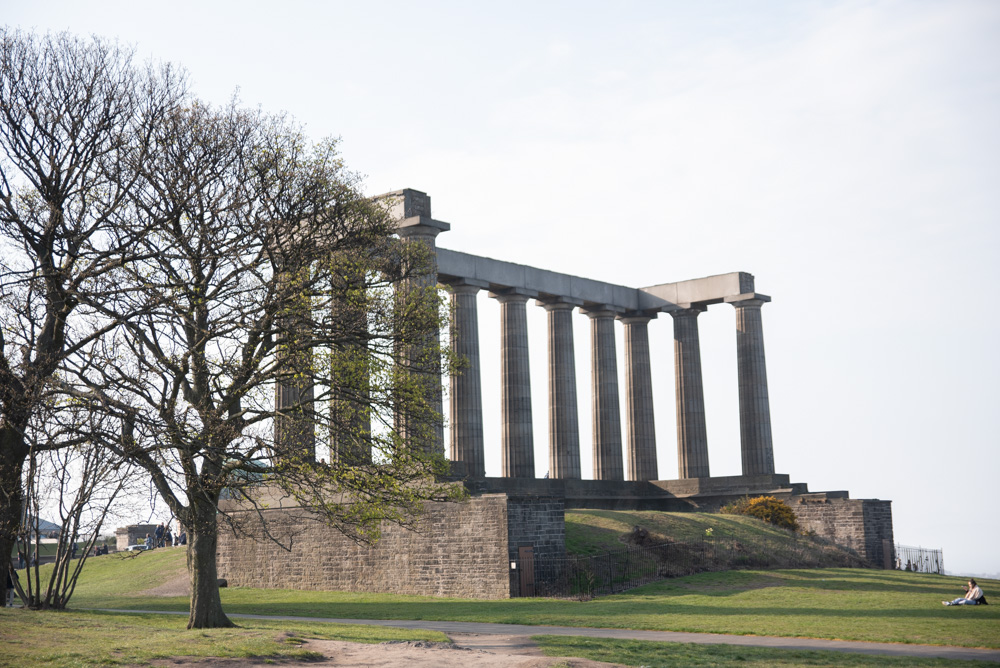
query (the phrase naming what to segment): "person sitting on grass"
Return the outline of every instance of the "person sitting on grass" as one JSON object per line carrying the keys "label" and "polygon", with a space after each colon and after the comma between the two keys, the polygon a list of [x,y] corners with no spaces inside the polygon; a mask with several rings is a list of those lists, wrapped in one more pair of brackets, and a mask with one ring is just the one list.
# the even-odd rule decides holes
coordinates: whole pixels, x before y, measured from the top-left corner
{"label": "person sitting on grass", "polygon": [[983,592],[974,579],[970,579],[966,587],[966,593],[964,597],[960,597],[950,601],[942,601],[943,605],[949,606],[956,605],[969,605],[986,604],[986,600]]}

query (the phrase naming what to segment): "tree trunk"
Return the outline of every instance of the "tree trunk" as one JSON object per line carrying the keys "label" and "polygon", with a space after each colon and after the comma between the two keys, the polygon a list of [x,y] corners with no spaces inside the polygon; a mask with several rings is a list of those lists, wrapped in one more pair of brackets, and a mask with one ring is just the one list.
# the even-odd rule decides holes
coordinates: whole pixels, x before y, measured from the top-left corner
{"label": "tree trunk", "polygon": [[225,614],[222,608],[217,575],[217,515],[216,504],[206,499],[201,499],[191,504],[191,522],[187,558],[192,580],[192,590],[188,628],[217,628],[235,626]]}
{"label": "tree trunk", "polygon": [[6,425],[0,431],[0,562],[3,566],[0,573],[6,573],[11,554],[15,547],[18,533],[21,526],[24,503],[22,480],[24,463],[29,450],[23,438],[23,432]]}

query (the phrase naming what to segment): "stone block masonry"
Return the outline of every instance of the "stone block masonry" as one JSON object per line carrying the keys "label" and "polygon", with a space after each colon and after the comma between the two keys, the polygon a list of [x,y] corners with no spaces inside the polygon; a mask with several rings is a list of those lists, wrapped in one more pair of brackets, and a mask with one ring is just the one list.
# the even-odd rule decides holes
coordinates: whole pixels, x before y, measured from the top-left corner
{"label": "stone block masonry", "polygon": [[151,536],[155,534],[157,524],[139,524],[135,525],[129,525],[125,527],[121,527],[116,530],[116,551],[125,551],[131,545],[139,544],[140,540],[144,540],[147,534]]}
{"label": "stone block masonry", "polygon": [[518,546],[532,546],[536,560],[545,560],[566,557],[565,538],[565,503],[563,499],[551,497],[514,497],[509,500],[507,511],[508,545],[509,560],[516,559]]}
{"label": "stone block masonry", "polygon": [[808,496],[792,496],[789,501],[802,529],[815,531],[819,535],[856,551],[859,555],[878,567],[884,564],[883,540],[887,540],[889,546],[893,545],[891,501],[872,499],[826,498],[812,498]]}
{"label": "stone block masonry", "polygon": [[[390,593],[494,599],[510,597],[509,561],[519,545],[533,545],[539,555],[565,554],[563,500],[513,497],[503,494],[477,496],[460,503],[428,503],[415,531],[390,524],[383,525],[381,539],[373,546],[360,545],[322,523],[305,508],[286,508],[263,511],[260,517],[255,511],[230,511],[241,526],[240,536],[227,526],[220,527],[218,561],[219,577],[226,578],[231,586]],[[261,518],[267,522],[268,529],[286,548],[265,539]]]}

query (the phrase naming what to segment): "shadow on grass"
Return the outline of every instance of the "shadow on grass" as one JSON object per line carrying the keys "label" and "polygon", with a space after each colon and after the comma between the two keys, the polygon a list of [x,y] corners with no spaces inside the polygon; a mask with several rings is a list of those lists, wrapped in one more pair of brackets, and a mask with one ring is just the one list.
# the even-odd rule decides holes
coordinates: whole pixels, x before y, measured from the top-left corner
{"label": "shadow on grass", "polygon": [[[775,574],[783,578],[784,585],[818,589],[843,591],[913,593],[937,596],[947,596],[954,592],[953,599],[961,594],[966,578],[932,574],[910,574],[899,571],[878,571],[863,569],[852,570],[836,569],[826,569],[819,571],[796,569]],[[994,581],[984,580],[978,584],[987,588],[992,584],[1000,584]]]}
{"label": "shadow on grass", "polygon": [[[535,609],[530,613],[543,616],[547,614],[612,621],[617,618],[647,615],[664,616],[668,615],[730,617],[786,617],[791,614],[807,617],[835,618],[950,619],[955,617],[954,611],[937,603],[936,607],[920,608],[838,609],[814,607],[789,609],[785,606],[763,606],[727,608],[696,605],[678,605],[638,606],[633,603],[609,603],[597,608],[589,608],[584,604],[572,610],[553,610]],[[304,604],[276,604],[269,606],[270,612],[263,612],[258,605],[226,604],[226,610],[240,612],[253,610],[253,614],[314,615],[322,611],[329,616],[371,619],[383,618],[387,611],[384,605],[358,603],[346,605],[319,606]],[[457,620],[479,615],[472,610],[456,614],[455,604],[424,602],[394,606],[389,619],[414,619]],[[524,623],[523,616],[514,608],[507,612],[491,612],[490,617],[506,617],[515,621],[508,623]],[[973,606],[966,606],[971,614],[980,613],[983,619],[1000,619],[1000,614],[988,611],[984,606],[972,612]],[[612,623],[611,628],[620,626]]]}
{"label": "shadow on grass", "polygon": [[[233,588],[222,592],[227,611],[260,614],[276,614],[366,618],[415,619],[444,619],[448,614],[459,620],[472,616],[514,616],[529,608],[533,613],[577,616],[695,614],[740,615],[779,615],[796,614],[841,617],[872,617],[883,616],[925,618],[929,617],[948,618],[953,609],[940,607],[940,601],[953,599],[961,593],[960,578],[951,578],[926,582],[927,576],[874,576],[871,571],[837,571],[735,571],[703,574],[655,582],[615,596],[602,597],[586,602],[557,599],[514,599],[499,601],[414,597],[410,600],[356,600],[373,595]],[[816,607],[796,607],[796,595],[792,591],[773,605],[728,608],[728,604],[698,605],[693,598],[725,599],[754,589],[775,588],[799,588],[836,594],[846,592],[857,594],[857,599],[841,596],[831,602],[831,609]],[[187,597],[98,598],[73,600],[73,607],[98,607],[161,610],[187,610]],[[1000,619],[1000,606],[966,606],[980,609],[982,618]],[[893,601],[893,594],[906,598]]]}
{"label": "shadow on grass", "polygon": [[[760,570],[736,570],[713,573],[709,572],[657,581],[629,591],[627,595],[673,595],[698,593],[708,596],[728,596],[740,594],[751,589],[776,586],[840,592],[914,594],[951,599],[961,595],[966,579],[957,577],[926,574],[911,574],[860,569],[783,569],[774,571]],[[979,583],[989,595],[993,581],[983,580]],[[1000,591],[999,582],[993,590]]]}

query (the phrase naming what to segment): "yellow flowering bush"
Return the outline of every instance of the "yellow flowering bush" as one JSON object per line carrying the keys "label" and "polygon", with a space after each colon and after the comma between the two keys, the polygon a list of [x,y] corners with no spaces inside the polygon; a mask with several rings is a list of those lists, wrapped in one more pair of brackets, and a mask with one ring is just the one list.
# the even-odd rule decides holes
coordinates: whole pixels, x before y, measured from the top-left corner
{"label": "yellow flowering bush", "polygon": [[794,531],[798,529],[798,523],[793,510],[783,501],[773,496],[761,496],[752,498],[745,497],[722,508],[721,513],[751,516],[781,527]]}

